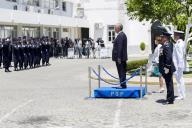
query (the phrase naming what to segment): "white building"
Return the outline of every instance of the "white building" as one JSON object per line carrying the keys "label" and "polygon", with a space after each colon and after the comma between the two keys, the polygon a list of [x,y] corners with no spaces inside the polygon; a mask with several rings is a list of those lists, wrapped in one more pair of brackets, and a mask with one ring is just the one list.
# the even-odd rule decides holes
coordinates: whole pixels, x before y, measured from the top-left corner
{"label": "white building", "polygon": [[78,10],[77,6],[78,7],[76,2],[72,0],[1,0],[0,9],[0,38],[9,37],[16,37],[20,36],[37,37],[46,36],[58,38],[65,37],[67,36],[73,39],[76,38],[80,38],[83,36],[81,31],[87,31],[88,27],[88,22],[84,18],[77,15],[76,16],[76,11]]}
{"label": "white building", "polygon": [[[85,16],[89,22],[90,26],[90,34],[89,34],[93,39],[102,38],[105,42],[108,47],[112,47],[112,41],[115,37],[114,26],[117,23],[122,23],[124,27],[124,31],[127,35],[128,39],[128,50],[129,56],[148,56],[148,55],[151,51],[151,33],[150,28],[151,30],[151,24],[147,22],[143,23],[133,20],[129,20],[129,17],[127,16],[125,4],[125,0],[81,0],[81,2],[85,11]],[[145,42],[147,48],[145,52],[141,52],[140,47],[139,47],[141,42]]]}
{"label": "white building", "polygon": [[[117,23],[122,23],[124,27],[124,31],[128,38],[128,50],[129,56],[144,56],[148,55],[151,51],[151,30],[150,32],[151,25],[148,23],[142,23],[134,20],[130,20],[126,13],[126,8],[124,5],[125,0],[1,0],[0,9],[0,38],[11,36],[9,37],[13,37],[23,36],[36,37],[47,36],[57,38],[59,39],[63,37],[78,38],[86,38],[90,37],[94,39],[101,38],[103,39],[107,47],[112,47],[112,41],[116,35],[114,29],[114,25]],[[147,48],[145,52],[141,52],[139,46],[141,42],[145,42]]]}

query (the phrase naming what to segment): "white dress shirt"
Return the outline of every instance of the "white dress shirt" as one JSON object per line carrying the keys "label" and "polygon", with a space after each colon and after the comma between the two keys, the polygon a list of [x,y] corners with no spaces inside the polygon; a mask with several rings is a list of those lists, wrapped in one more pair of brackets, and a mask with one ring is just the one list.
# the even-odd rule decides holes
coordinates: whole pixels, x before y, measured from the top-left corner
{"label": "white dress shirt", "polygon": [[184,41],[181,39],[179,39],[174,46],[173,53],[173,61],[176,68],[177,69],[178,68],[182,68],[183,70],[185,65],[184,64],[185,59],[184,56],[185,49],[184,45]]}

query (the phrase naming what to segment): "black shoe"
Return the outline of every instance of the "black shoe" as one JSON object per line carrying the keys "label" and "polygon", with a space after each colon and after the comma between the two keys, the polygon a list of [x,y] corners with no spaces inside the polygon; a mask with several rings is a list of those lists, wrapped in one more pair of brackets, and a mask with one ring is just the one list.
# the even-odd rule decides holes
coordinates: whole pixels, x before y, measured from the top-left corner
{"label": "black shoe", "polygon": [[175,103],[173,101],[169,101],[162,104],[165,105],[170,105]]}
{"label": "black shoe", "polygon": [[117,87],[114,88],[118,89],[126,89],[128,87],[124,86],[121,86]]}
{"label": "black shoe", "polygon": [[12,72],[8,69],[5,69],[5,72]]}

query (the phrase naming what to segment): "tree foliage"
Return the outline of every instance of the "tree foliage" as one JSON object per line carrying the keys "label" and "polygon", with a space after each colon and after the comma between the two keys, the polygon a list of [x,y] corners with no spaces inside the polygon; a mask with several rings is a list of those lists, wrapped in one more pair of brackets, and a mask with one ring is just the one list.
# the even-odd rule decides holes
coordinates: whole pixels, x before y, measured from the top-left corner
{"label": "tree foliage", "polygon": [[157,20],[160,20],[162,23],[169,24],[171,23],[176,26],[181,30],[185,29],[185,26],[188,20],[188,17],[191,17],[192,13],[192,0],[127,0],[126,2],[127,6],[127,10],[128,14],[131,18],[132,19],[137,19],[140,21],[144,21],[144,20],[153,22]]}

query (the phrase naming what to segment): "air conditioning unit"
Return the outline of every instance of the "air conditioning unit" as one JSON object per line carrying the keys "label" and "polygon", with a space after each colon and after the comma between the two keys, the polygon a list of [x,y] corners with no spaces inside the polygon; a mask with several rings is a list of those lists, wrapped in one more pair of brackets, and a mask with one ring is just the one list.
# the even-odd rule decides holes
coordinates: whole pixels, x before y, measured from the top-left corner
{"label": "air conditioning unit", "polygon": [[16,5],[14,5],[13,8],[13,10],[18,10],[18,6]]}
{"label": "air conditioning unit", "polygon": [[77,8],[77,17],[81,17],[80,18],[84,17],[84,8]]}
{"label": "air conditioning unit", "polygon": [[103,24],[101,23],[96,23],[95,26],[96,29],[102,29],[103,28]]}

